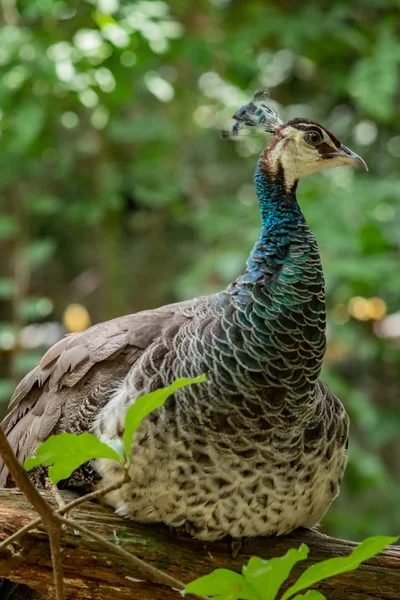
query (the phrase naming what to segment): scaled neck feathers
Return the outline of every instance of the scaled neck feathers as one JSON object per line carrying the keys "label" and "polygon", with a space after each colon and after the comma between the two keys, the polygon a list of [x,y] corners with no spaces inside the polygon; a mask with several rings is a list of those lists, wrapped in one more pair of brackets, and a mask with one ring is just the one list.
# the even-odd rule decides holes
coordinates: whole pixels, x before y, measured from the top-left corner
{"label": "scaled neck feathers", "polygon": [[292,230],[300,221],[305,222],[296,198],[297,180],[293,181],[288,189],[286,182],[285,174],[281,165],[278,165],[276,172],[270,173],[267,169],[264,161],[261,158],[258,163],[254,178],[262,216],[262,226],[265,234],[279,230],[283,230],[287,227]]}
{"label": "scaled neck feathers", "polygon": [[243,336],[252,340],[256,340],[258,359],[242,357],[242,362],[249,370],[262,368],[267,386],[282,386],[293,391],[297,397],[309,394],[319,375],[325,350],[325,303],[323,273],[316,241],[304,218],[296,199],[294,184],[289,192],[285,190],[284,174],[279,171],[271,176],[259,162],[255,175],[255,181],[262,214],[262,226],[260,235],[248,259],[246,271],[227,289],[238,312],[238,320],[244,327]]}
{"label": "scaled neck feathers", "polygon": [[261,269],[262,273],[268,272],[272,275],[280,271],[285,264],[289,265],[292,259],[290,251],[293,246],[301,244],[305,253],[307,246],[312,246],[318,257],[318,251],[315,239],[308,227],[297,201],[296,194],[297,180],[289,190],[286,189],[283,169],[280,165],[277,172],[272,174],[265,169],[265,162],[260,158],[254,177],[258,197],[260,205],[262,224],[260,235],[247,261],[247,273],[255,273]]}

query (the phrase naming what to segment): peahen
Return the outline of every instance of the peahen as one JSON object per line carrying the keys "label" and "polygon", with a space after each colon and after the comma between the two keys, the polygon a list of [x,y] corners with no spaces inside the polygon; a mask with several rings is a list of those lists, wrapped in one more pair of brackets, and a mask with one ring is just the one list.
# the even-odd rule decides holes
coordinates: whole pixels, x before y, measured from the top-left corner
{"label": "peahen", "polygon": [[[82,333],[67,336],[48,351],[39,364],[17,387],[3,426],[20,461],[33,454],[37,445],[53,433],[92,431],[105,440],[121,437],[126,409],[140,394],[167,385],[181,376],[207,375],[207,382],[182,389],[144,421],[135,439],[129,482],[105,498],[118,514],[143,522],[162,522],[175,527],[184,526],[194,537],[212,541],[229,534],[234,538],[245,536],[283,534],[300,526],[309,527],[319,522],[338,493],[346,462],[348,418],[342,404],[319,378],[325,347],[325,306],[323,274],[317,244],[296,201],[296,188],[300,176],[345,164],[367,168],[365,162],[320,125],[305,119],[294,119],[284,123],[268,103],[264,93],[257,93],[251,102],[237,111],[231,135],[235,136],[241,127],[258,128],[274,135],[259,158],[254,178],[262,216],[261,233],[248,259],[245,271],[222,292],[99,323]],[[118,466],[105,460],[98,460],[75,473],[67,485],[86,489],[100,482],[103,486],[122,476]],[[5,466],[0,466],[0,486],[10,484]],[[36,484],[40,485],[43,473],[36,472]]]}

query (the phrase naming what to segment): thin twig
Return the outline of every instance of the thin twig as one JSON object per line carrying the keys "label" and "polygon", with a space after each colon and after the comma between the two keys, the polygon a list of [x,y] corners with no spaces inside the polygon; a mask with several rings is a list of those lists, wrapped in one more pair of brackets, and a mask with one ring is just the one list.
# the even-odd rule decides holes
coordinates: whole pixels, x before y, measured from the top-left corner
{"label": "thin twig", "polygon": [[33,485],[22,466],[16,457],[1,426],[0,427],[0,453],[12,476],[14,481],[21,491],[22,491],[46,524],[54,524],[57,522],[52,508],[44,499]]}
{"label": "thin twig", "polygon": [[[165,573],[134,555],[128,552],[122,548],[108,541],[104,538],[88,529],[76,521],[71,519],[66,519],[60,516],[59,518],[62,523],[67,526],[77,530],[91,538],[112,552],[118,553],[134,566],[144,570],[151,575],[155,582],[178,590],[182,590],[185,588],[185,584],[179,580]],[[193,595],[200,600],[209,600],[208,597]]]}
{"label": "thin twig", "polygon": [[55,587],[55,596],[56,600],[65,600],[61,554],[60,543],[60,530],[61,528],[59,520],[63,517],[58,517],[53,510],[51,506],[47,503],[34,486],[27,475],[23,467],[19,462],[13,451],[1,426],[0,427],[0,453],[16,484],[25,495],[39,514],[47,529],[50,541]]}
{"label": "thin twig", "polygon": [[56,485],[51,481],[49,477],[46,477],[45,483],[45,487],[49,492],[51,496],[54,500],[58,507],[58,511],[65,507],[65,502],[61,496],[60,492]]}
{"label": "thin twig", "polygon": [[109,550],[109,551],[117,553],[124,557],[127,561],[137,568],[147,571],[158,583],[181,590],[185,587],[184,583],[164,573],[160,570],[144,561],[120,547],[93,532],[73,519],[67,519],[61,516],[57,515],[60,522],[69,527],[77,530],[91,538]]}
{"label": "thin twig", "polygon": [[43,523],[43,522],[40,516],[32,521],[15,532],[0,543],[0,551],[2,550],[15,541],[21,537],[26,533],[32,529]]}
{"label": "thin twig", "polygon": [[56,600],[62,600],[65,598],[62,560],[60,540],[61,536],[61,525],[60,523],[56,529],[53,525],[48,529],[49,535],[52,562]]}
{"label": "thin twig", "polygon": [[[92,500],[117,489],[127,481],[128,477],[127,473],[125,471],[123,480],[98,489],[88,494],[81,496],[66,504],[55,512],[59,515],[64,515],[84,502]],[[0,543],[0,551],[32,529],[38,526],[43,522],[40,516],[18,530]]]}
{"label": "thin twig", "polygon": [[125,483],[129,482],[129,476],[127,472],[128,471],[124,471],[124,478],[118,482],[105,486],[83,496],[77,498],[67,504],[61,509],[57,511],[57,514],[64,515],[77,506],[84,502],[99,498],[99,497],[117,489]]}

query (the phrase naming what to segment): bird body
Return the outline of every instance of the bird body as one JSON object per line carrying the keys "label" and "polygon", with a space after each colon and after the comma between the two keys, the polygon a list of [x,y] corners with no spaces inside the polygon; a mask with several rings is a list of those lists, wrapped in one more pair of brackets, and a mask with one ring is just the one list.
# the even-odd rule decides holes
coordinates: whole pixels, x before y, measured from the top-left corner
{"label": "bird body", "polygon": [[[233,134],[242,126],[260,123],[275,136],[261,155],[254,177],[262,215],[261,234],[249,257],[245,271],[224,292],[108,321],[62,340],[47,353],[40,364],[17,388],[5,426],[10,440],[22,460],[53,432],[90,430],[106,442],[121,437],[127,408],[142,394],[166,386],[179,377],[206,374],[208,381],[181,389],[144,420],[134,439],[128,482],[105,497],[119,514],[144,522],[162,522],[175,527],[183,526],[198,539],[214,540],[229,534],[233,537],[280,534],[318,523],[338,493],[346,462],[348,419],[342,404],[319,379],[325,348],[325,306],[323,274],[317,244],[296,200],[297,181],[301,174],[332,166],[361,163],[361,159],[338,142],[326,129],[303,119],[283,124],[269,107],[259,109],[256,100],[238,111]],[[122,477],[122,467],[108,460],[97,459],[91,467],[99,485],[109,485]],[[0,483],[6,484],[7,474],[3,466]],[[312,139],[318,135],[319,144],[311,145]]]}

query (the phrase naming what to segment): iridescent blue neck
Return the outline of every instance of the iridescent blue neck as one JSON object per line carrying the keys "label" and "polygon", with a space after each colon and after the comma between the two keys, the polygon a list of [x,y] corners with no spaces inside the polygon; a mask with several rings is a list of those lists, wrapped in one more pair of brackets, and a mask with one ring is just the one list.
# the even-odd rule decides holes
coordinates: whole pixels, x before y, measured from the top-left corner
{"label": "iridescent blue neck", "polygon": [[305,221],[297,201],[295,192],[297,186],[297,182],[292,186],[290,190],[286,189],[283,170],[279,170],[277,174],[272,176],[262,167],[262,158],[258,163],[254,178],[262,216],[262,229],[260,237],[264,239],[279,236],[292,230],[301,222]]}
{"label": "iridescent blue neck", "polygon": [[[284,173],[280,171],[272,176],[263,168],[262,157],[259,162],[255,174],[255,183],[260,204],[262,219],[262,225],[260,235],[248,258],[245,272],[239,276],[233,286],[238,291],[243,283],[248,291],[247,286],[267,277],[266,282],[279,273],[284,264],[289,267],[292,261],[290,250],[292,246],[301,244],[303,253],[307,252],[309,247],[317,248],[315,240],[298,205],[295,193],[296,184],[288,191],[285,186]],[[243,297],[247,297],[247,291]]]}

